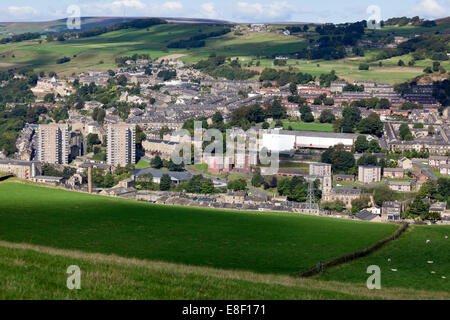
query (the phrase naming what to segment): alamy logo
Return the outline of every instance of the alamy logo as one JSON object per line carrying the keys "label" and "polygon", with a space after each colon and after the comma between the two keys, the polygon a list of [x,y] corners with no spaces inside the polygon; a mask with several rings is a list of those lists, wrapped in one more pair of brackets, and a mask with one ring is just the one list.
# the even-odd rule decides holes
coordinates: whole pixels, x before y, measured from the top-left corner
{"label": "alamy logo", "polygon": [[77,290],[81,289],[81,271],[79,267],[75,265],[72,265],[68,267],[66,272],[69,276],[66,283],[68,289],[71,290],[77,289]]}
{"label": "alamy logo", "polygon": [[70,5],[67,9],[66,13],[67,11],[68,16],[66,24],[68,29],[71,30],[77,30],[81,29],[81,10],[79,6],[75,5]]}
{"label": "alamy logo", "polygon": [[377,290],[381,289],[381,271],[379,266],[375,265],[372,265],[367,268],[367,273],[371,274],[367,280],[366,284],[368,289],[370,290],[377,289]]}
{"label": "alamy logo", "polygon": [[370,15],[367,20],[367,28],[370,29],[381,29],[381,9],[379,6],[375,5],[370,5],[366,10],[366,12]]}

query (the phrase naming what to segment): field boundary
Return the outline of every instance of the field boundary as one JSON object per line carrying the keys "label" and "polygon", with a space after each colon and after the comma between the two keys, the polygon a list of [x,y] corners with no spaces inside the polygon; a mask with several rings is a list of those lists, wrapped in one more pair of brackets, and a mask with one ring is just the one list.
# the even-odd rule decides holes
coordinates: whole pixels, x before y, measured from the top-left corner
{"label": "field boundary", "polygon": [[301,273],[293,276],[299,278],[304,278],[313,276],[319,274],[323,273],[325,269],[352,261],[365,256],[371,253],[380,248],[387,243],[397,238],[408,228],[409,224],[407,223],[401,223],[398,229],[392,234],[378,241],[372,245],[368,247],[334,259],[328,261],[324,263],[311,268]]}

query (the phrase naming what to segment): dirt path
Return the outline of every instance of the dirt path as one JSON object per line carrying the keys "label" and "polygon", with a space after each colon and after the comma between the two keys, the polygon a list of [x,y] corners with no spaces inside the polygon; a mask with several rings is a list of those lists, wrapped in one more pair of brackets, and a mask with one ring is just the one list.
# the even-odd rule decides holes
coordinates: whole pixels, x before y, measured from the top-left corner
{"label": "dirt path", "polygon": [[185,56],[189,56],[186,54],[172,54],[170,55],[164,56],[157,59],[156,62],[161,62],[163,60],[175,60],[181,58]]}

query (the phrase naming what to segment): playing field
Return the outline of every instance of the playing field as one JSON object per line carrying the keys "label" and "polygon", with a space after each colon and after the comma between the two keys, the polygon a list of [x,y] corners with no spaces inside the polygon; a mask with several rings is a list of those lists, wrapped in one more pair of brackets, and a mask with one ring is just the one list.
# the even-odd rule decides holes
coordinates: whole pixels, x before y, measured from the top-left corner
{"label": "playing field", "polygon": [[333,125],[328,123],[319,123],[311,122],[313,123],[297,122],[283,122],[283,127],[286,131],[287,130],[292,127],[292,130],[309,131],[332,132],[333,132]]}
{"label": "playing field", "polygon": [[[371,265],[378,265],[381,269],[381,283],[382,287],[400,287],[424,290],[443,291],[450,292],[450,239],[444,236],[450,237],[450,226],[410,226],[408,230],[398,239],[389,243],[384,247],[368,256],[334,268],[329,269],[318,279],[325,280],[330,280],[344,282],[361,283],[361,277],[366,276],[366,268]],[[429,244],[426,240],[430,240]],[[387,259],[391,259],[390,263]]]}
{"label": "playing field", "polygon": [[58,248],[117,255],[121,256],[201,266],[208,266],[222,269],[245,270],[263,273],[292,274],[305,270],[323,261],[366,247],[396,230],[395,225],[358,222],[292,214],[250,213],[155,205],[128,200],[95,196],[27,184],[8,182],[0,182],[0,240],[28,243]]}

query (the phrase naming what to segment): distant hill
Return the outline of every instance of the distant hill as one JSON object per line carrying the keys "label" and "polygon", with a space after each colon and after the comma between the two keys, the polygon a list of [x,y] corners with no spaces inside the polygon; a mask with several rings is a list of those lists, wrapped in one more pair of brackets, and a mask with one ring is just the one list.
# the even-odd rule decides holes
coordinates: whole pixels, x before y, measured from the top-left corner
{"label": "distant hill", "polygon": [[[38,32],[42,34],[53,33],[57,33],[69,31],[74,31],[68,29],[66,23],[68,19],[59,19],[59,20],[36,22],[0,22],[0,37],[5,37],[14,34],[19,34],[29,32]],[[107,27],[120,22],[128,22],[136,19],[140,19],[144,17],[81,17],[81,31],[85,31],[97,27]],[[230,22],[220,20],[188,18],[162,18],[170,23],[181,24],[203,23],[226,24]]]}
{"label": "distant hill", "polygon": [[448,17],[444,18],[436,19],[435,22],[439,25],[443,24],[447,24],[450,23],[450,17]]}

